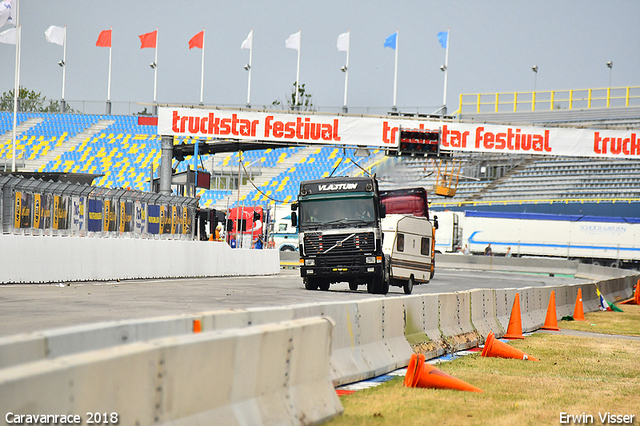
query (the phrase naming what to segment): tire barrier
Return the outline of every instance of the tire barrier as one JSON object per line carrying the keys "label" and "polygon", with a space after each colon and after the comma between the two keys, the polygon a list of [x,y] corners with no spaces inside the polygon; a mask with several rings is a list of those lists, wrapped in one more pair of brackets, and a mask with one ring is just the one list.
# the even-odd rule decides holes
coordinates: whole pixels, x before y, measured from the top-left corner
{"label": "tire barrier", "polygon": [[341,413],[342,407],[331,383],[328,379],[332,324],[329,320],[316,317],[237,329],[162,338],[38,361],[0,370],[0,413],[36,414],[78,414],[85,422],[91,413],[104,413],[114,423],[137,425],[160,424],[182,425],[205,424],[243,425],[248,424],[319,424]]}
{"label": "tire barrier", "polygon": [[[573,273],[595,280],[591,283],[517,289],[480,289],[463,292],[374,298],[348,302],[312,303],[281,307],[222,310],[189,315],[94,324],[0,338],[0,406],[5,412],[33,407],[27,401],[37,401],[38,410],[73,412],[99,392],[103,402],[91,406],[90,410],[119,410],[131,418],[144,418],[141,424],[155,422],[177,424],[209,423],[204,419],[228,419],[230,424],[260,424],[279,416],[288,416],[287,424],[313,423],[310,418],[328,418],[340,412],[339,402],[326,395],[326,388],[376,376],[407,365],[414,351],[433,358],[446,352],[479,345],[490,331],[498,338],[505,334],[516,293],[519,297],[524,332],[543,327],[551,290],[555,291],[558,318],[573,314],[578,288],[582,291],[585,312],[598,310],[596,285],[608,300],[630,297],[640,274],[600,267],[578,268]],[[322,337],[312,332],[299,336],[288,328],[304,327],[297,322],[324,316],[333,324]],[[234,384],[226,394],[198,382],[204,374],[221,374]],[[176,384],[158,379],[159,360],[166,354],[177,354],[170,373]],[[205,391],[221,398],[215,407],[203,406],[199,398]],[[294,371],[311,371],[312,384],[294,381]],[[273,380],[272,369],[284,387],[276,390],[262,382],[264,375]],[[130,392],[122,383],[143,382],[129,399],[119,394]],[[284,359],[289,361],[289,378],[283,381],[283,367],[278,363]],[[215,339],[225,340],[225,349],[206,346]],[[200,321],[202,333],[193,334],[193,320]],[[294,339],[285,341],[268,336],[270,332]],[[309,364],[323,363],[327,364],[316,372]],[[196,393],[190,393],[188,383],[193,382]],[[319,375],[323,375],[324,385],[317,384]],[[149,385],[152,372],[156,386]],[[171,400],[171,410],[164,404]],[[188,362],[180,365],[181,356]],[[234,361],[223,360],[232,356]]]}

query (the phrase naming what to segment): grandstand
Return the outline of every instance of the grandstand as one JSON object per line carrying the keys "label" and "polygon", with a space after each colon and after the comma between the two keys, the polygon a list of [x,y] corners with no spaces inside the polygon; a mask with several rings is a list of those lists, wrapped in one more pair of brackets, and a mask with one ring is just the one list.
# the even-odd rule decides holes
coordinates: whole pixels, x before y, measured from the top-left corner
{"label": "grandstand", "polygon": [[[331,175],[354,175],[363,173],[362,168],[378,175],[382,187],[422,186],[431,191],[432,209],[494,209],[559,213],[587,212],[591,214],[637,216],[640,209],[640,161],[633,160],[456,153],[453,159],[462,163],[460,181],[453,197],[443,198],[433,193],[438,175],[437,160],[411,157],[386,157],[381,150],[371,151],[369,157],[355,157],[355,150],[326,146],[299,146],[200,156],[199,168],[212,173],[211,189],[197,189],[201,207],[223,209],[243,205],[263,205],[275,202],[287,204],[296,199],[300,180],[321,178]],[[139,125],[135,116],[30,113],[18,113],[16,163],[20,171],[45,172],[86,173],[102,175],[94,180],[94,185],[112,188],[127,188],[148,191],[152,169],[157,174],[161,159],[160,139],[155,126]],[[631,107],[617,114],[609,107],[600,121],[596,120],[597,112],[590,108],[586,117],[578,111],[553,111],[512,113],[466,113],[459,116],[460,120],[491,122],[532,122],[549,126],[584,126],[586,121],[590,127],[640,128],[640,109]],[[0,111],[0,169],[11,170],[13,114]],[[193,157],[186,157],[183,162],[173,159],[174,172],[180,172],[194,167]],[[188,138],[175,137],[174,144],[196,142]]]}

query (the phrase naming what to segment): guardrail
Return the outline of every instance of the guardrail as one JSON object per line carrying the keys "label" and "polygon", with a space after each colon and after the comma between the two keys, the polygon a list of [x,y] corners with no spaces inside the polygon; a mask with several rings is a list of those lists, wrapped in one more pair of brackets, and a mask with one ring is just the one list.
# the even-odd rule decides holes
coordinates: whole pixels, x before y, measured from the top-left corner
{"label": "guardrail", "polygon": [[[639,273],[562,261],[548,261],[544,268],[547,273],[569,273],[594,281],[590,283],[515,289],[480,289],[464,292],[379,298],[351,302],[315,303],[276,308],[216,311],[191,315],[147,320],[104,323],[0,338],[0,412],[63,412],[84,414],[84,410],[119,413],[122,423],[133,424],[139,418],[142,424],[153,423],[190,424],[222,419],[253,424],[276,423],[306,424],[318,422],[342,412],[338,401],[327,393],[327,384],[337,385],[376,376],[405,365],[414,351],[425,353],[428,358],[481,344],[489,330],[502,337],[506,329],[516,292],[520,295],[523,331],[532,331],[543,325],[550,294],[554,289],[558,316],[572,315],[578,289],[582,289],[584,312],[597,310],[599,305],[594,285],[611,301],[630,297]],[[538,259],[503,259],[499,262],[481,257],[443,255],[438,258],[439,267],[516,271],[537,263]],[[318,325],[317,316],[330,318],[334,328]],[[201,324],[203,334],[191,335],[196,320]]]}
{"label": "guardrail", "polygon": [[507,112],[546,110],[563,110],[637,106],[640,105],[640,86],[628,86],[626,87],[616,87],[543,91],[521,92],[491,93],[460,94],[459,101],[459,107],[456,113]]}

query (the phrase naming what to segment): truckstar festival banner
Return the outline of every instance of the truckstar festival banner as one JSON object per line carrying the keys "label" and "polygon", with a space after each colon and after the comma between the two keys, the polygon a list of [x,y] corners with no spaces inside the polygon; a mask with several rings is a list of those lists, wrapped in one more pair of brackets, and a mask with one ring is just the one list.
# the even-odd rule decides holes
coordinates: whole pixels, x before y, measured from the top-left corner
{"label": "truckstar festival banner", "polygon": [[397,149],[399,128],[441,130],[441,149],[455,151],[597,157],[640,158],[640,135],[636,132],[621,130],[551,128],[529,126],[457,123],[392,117],[364,117],[323,114],[307,114],[280,112],[260,112],[233,110],[217,110],[160,107],[158,114],[158,135],[167,135],[257,141],[288,142],[292,143],[366,147],[388,149]]}

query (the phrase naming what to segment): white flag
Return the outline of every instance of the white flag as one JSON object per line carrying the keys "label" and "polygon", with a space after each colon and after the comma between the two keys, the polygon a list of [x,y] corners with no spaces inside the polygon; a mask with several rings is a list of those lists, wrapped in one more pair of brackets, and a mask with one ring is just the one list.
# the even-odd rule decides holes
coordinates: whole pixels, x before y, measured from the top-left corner
{"label": "white flag", "polygon": [[252,48],[252,44],[253,30],[251,30],[246,39],[242,42],[241,49],[247,49],[251,50]]}
{"label": "white flag", "polygon": [[64,45],[65,33],[65,28],[54,26],[50,26],[45,32],[46,40],[51,43],[60,45]]}
{"label": "white flag", "polygon": [[12,0],[4,0],[0,2],[0,28],[6,24],[15,24],[14,17],[14,13],[12,7]]}
{"label": "white flag", "polygon": [[297,31],[299,32],[293,34],[288,37],[285,43],[286,47],[287,48],[294,49],[300,51],[300,41],[301,31]]}
{"label": "white flag", "polygon": [[343,51],[348,52],[349,50],[350,34],[350,32],[345,32],[347,33],[340,34],[337,41],[337,45],[338,51]]}
{"label": "white flag", "polygon": [[0,43],[8,44],[12,44],[14,45],[16,44],[17,36],[17,30],[16,28],[12,28],[4,31],[0,34]]}

